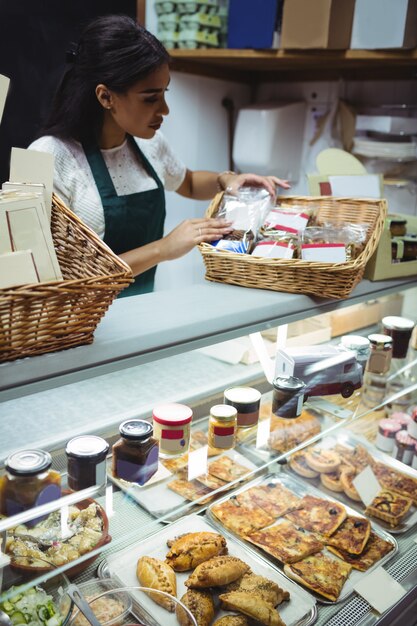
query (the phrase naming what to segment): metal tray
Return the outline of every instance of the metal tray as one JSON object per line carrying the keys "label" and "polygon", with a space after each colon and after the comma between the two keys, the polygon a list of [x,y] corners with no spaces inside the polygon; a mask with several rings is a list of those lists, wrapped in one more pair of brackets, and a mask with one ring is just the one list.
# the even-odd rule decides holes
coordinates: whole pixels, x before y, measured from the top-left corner
{"label": "metal tray", "polygon": [[[379,450],[368,441],[356,436],[349,431],[345,430],[341,430],[333,435],[323,437],[323,439],[317,444],[321,447],[331,448],[337,444],[341,444],[347,447],[353,448],[360,445],[367,449],[374,459],[377,460],[409,477],[416,478],[416,471]],[[344,504],[350,506],[363,514],[365,513],[365,505],[348,497],[344,492],[334,492],[326,488],[321,482],[319,477],[311,479],[297,474],[288,463],[285,467],[285,471],[300,480],[314,487],[324,494],[334,498],[336,493],[336,498]],[[413,528],[417,523],[417,507],[413,505],[401,523],[397,527],[392,527],[386,522],[378,518],[373,518],[377,524],[391,534],[401,534]]]}
{"label": "metal tray", "polygon": [[[372,529],[378,536],[391,543],[394,547],[392,551],[386,555],[365,572],[361,572],[353,569],[344,585],[337,601],[331,601],[310,590],[307,591],[311,595],[319,602],[323,604],[336,604],[345,600],[353,594],[355,584],[375,568],[380,566],[392,558],[398,550],[398,544],[394,537],[385,532],[376,525],[372,524]],[[300,497],[308,494],[327,499],[331,501],[338,502],[336,498],[332,497],[328,497],[313,487],[284,472],[277,472],[279,473],[270,474],[252,482],[240,489],[235,491],[233,495],[243,492],[252,487],[268,482],[268,483],[275,482],[280,483]],[[282,571],[282,565],[277,559],[248,542],[243,538],[239,538],[245,545],[256,551]],[[235,537],[234,532],[224,527],[211,511],[211,506],[206,511],[207,518],[218,528],[224,529],[224,533]],[[349,515],[357,516],[358,512],[344,504],[346,510]],[[331,558],[338,559],[330,552],[325,548],[321,551]],[[225,497],[215,503],[218,504],[229,499]]]}
{"label": "metal tray", "polygon": [[[98,570],[99,578],[110,576],[124,586],[128,587],[138,585],[136,574],[136,567],[138,559],[142,556],[150,556],[164,560],[168,549],[165,541],[188,532],[216,531],[210,521],[198,515],[191,515],[181,519],[150,536],[131,545],[125,550],[111,554],[101,564]],[[317,609],[315,599],[295,583],[287,578],[265,559],[233,537],[226,536],[229,554],[244,560],[251,568],[254,573],[267,577],[275,582],[290,593],[290,601],[279,605],[278,611],[287,626],[309,626],[317,620]],[[149,597],[138,591],[130,591],[134,602],[132,611],[138,618],[147,620],[151,626],[179,626],[175,614],[169,613],[161,607],[154,603]],[[190,572],[177,572],[177,597],[180,599],[187,589],[184,584]],[[216,619],[228,613],[219,609],[216,613]],[[216,607],[218,603],[216,597],[215,601]]]}
{"label": "metal tray", "polygon": [[[208,504],[200,503],[194,504],[175,492],[168,488],[167,485],[170,481],[175,479],[176,475],[171,473],[166,470],[162,478],[154,482],[152,479],[148,485],[140,486],[135,483],[131,483],[127,481],[118,479],[113,476],[109,466],[107,473],[110,480],[147,511],[152,515],[163,520],[172,521],[186,514],[198,512],[204,510]],[[238,463],[248,468],[249,471],[254,471],[259,468],[250,460],[235,450],[229,450],[220,455],[207,458],[206,446],[189,453],[195,455],[195,459],[201,469],[200,474],[204,473],[207,464],[222,456],[228,456]],[[235,487],[239,486],[241,481],[236,481]],[[219,491],[220,497],[224,491]]]}

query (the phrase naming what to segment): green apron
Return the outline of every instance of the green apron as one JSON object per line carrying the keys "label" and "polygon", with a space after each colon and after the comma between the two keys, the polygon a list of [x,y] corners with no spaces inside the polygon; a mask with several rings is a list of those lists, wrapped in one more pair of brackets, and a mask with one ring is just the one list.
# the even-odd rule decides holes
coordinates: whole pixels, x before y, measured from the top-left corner
{"label": "green apron", "polygon": [[[143,165],[148,174],[154,179],[158,188],[122,196],[118,196],[101,152],[97,145],[91,144],[83,144],[83,148],[94,178],[102,203],[104,212],[105,228],[104,242],[118,255],[162,238],[165,215],[165,192],[161,181],[150,163],[140,149],[133,137],[128,134],[128,140],[138,159]],[[136,277],[134,282],[126,289],[122,291],[121,297],[149,292],[153,290],[156,267],[153,267]]]}

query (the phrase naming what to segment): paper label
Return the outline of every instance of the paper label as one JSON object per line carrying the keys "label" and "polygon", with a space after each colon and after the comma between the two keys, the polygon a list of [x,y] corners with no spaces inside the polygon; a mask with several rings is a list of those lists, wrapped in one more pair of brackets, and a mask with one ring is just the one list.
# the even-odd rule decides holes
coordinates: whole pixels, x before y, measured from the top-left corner
{"label": "paper label", "polygon": [[380,566],[357,583],[354,587],[355,591],[361,596],[379,613],[383,613],[399,601],[405,595],[406,591],[401,584],[396,581],[392,576],[381,567]]}
{"label": "paper label", "polygon": [[332,191],[332,195],[336,197],[367,198],[381,198],[381,178],[379,174],[366,174],[368,175],[342,176],[329,176],[329,181]]}
{"label": "paper label", "polygon": [[53,187],[54,161],[54,155],[47,153],[13,147],[11,152],[10,173],[9,182],[37,183],[41,183],[45,185],[45,203],[50,221],[50,216]]}
{"label": "paper label", "polygon": [[201,475],[205,475],[207,472],[208,446],[206,445],[194,450],[189,452],[188,457],[188,479],[189,481]]}
{"label": "paper label", "polygon": [[382,489],[380,484],[370,466],[367,466],[364,470],[357,475],[353,480],[353,484],[365,506],[368,506],[374,499]]}
{"label": "paper label", "polygon": [[322,244],[303,244],[301,248],[301,255],[303,260],[324,262],[339,263],[346,262],[346,246],[342,243],[326,243]]}

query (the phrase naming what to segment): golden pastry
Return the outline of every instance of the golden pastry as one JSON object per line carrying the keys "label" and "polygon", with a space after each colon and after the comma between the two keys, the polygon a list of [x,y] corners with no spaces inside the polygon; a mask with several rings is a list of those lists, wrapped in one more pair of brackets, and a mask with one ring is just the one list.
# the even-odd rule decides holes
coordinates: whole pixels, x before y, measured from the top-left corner
{"label": "golden pastry", "polygon": [[[213,599],[210,593],[205,591],[190,589],[181,598],[181,602],[190,610],[196,621],[198,626],[209,626],[214,618],[214,604]],[[193,626],[190,618],[179,604],[176,609],[176,615],[180,626]]]}
{"label": "golden pastry", "polygon": [[218,556],[206,561],[198,566],[185,582],[185,585],[190,588],[202,588],[223,586],[238,579],[244,574],[250,571],[249,566],[237,557],[229,556]]}
{"label": "golden pastry", "polygon": [[223,608],[238,611],[264,625],[265,626],[285,626],[276,609],[270,604],[258,596],[244,592],[237,591],[219,595]]}
{"label": "golden pastry", "polygon": [[212,532],[197,532],[193,533],[188,533],[180,537],[169,543],[170,549],[166,556],[166,562],[176,571],[181,572],[193,569],[203,562],[208,560],[213,557],[227,554],[227,547],[225,538],[220,534]]}
{"label": "golden pastry", "polygon": [[[138,560],[137,569],[137,578],[142,586],[168,593],[172,596],[176,597],[176,576],[174,571],[169,565],[158,559],[147,556],[143,556]],[[175,602],[171,600],[166,596],[159,594],[153,594],[149,592],[149,596],[159,605],[171,612],[175,611]]]}
{"label": "golden pastry", "polygon": [[228,593],[234,591],[245,592],[249,594],[253,594],[261,597],[265,601],[275,606],[280,604],[285,601],[289,600],[290,596],[289,592],[282,589],[274,582],[262,576],[250,573],[252,574],[244,574],[241,578],[227,585],[225,592]]}
{"label": "golden pastry", "polygon": [[212,626],[250,626],[250,621],[246,616],[242,615],[227,615],[222,617],[214,622]]}

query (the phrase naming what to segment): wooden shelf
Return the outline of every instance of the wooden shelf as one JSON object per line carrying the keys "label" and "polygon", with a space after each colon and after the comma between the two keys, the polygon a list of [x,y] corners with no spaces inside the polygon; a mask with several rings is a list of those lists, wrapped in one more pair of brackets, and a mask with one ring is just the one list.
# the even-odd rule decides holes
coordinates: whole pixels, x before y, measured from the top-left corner
{"label": "wooden shelf", "polygon": [[275,50],[200,49],[194,50],[174,49],[170,51],[173,60],[172,69],[176,71],[244,82],[263,82],[269,80],[328,80],[336,78],[343,78],[351,80],[362,79],[408,79],[417,77],[417,49],[409,50],[378,51],[364,50],[348,50],[344,51],[324,50],[293,51]]}

